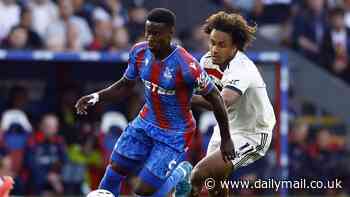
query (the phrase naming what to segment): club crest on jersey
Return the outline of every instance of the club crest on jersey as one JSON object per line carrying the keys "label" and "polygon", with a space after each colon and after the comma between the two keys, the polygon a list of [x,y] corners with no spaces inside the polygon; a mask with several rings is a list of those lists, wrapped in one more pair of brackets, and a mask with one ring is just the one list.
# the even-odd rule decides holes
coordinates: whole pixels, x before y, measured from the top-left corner
{"label": "club crest on jersey", "polygon": [[169,80],[170,79],[172,79],[172,72],[173,70],[167,67],[166,67],[163,75],[165,78]]}

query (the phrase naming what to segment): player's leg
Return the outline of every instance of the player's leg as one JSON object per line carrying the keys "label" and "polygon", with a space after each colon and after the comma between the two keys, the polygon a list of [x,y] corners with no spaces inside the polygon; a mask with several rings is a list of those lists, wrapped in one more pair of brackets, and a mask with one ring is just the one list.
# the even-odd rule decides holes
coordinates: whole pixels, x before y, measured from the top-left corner
{"label": "player's leg", "polygon": [[[207,181],[208,187],[207,188],[211,195],[223,197],[220,186],[219,181],[227,177],[231,172],[233,168],[232,162],[224,162],[220,149],[218,149],[207,156],[198,163],[194,168],[191,175],[191,180],[192,188],[190,196],[199,196],[205,181]],[[212,186],[214,188],[208,188]],[[215,181],[213,182],[210,181]],[[214,185],[209,185],[212,184]]]}
{"label": "player's leg", "polygon": [[[171,191],[176,185],[183,176],[182,172],[171,177],[175,179],[168,179],[171,173],[178,163],[182,161],[183,156],[184,152],[176,149],[164,143],[160,142],[156,142],[146,162],[144,167],[139,174],[140,182],[135,189],[135,193],[140,196],[166,196],[168,195],[161,192]],[[160,187],[163,190],[158,193],[157,192]],[[166,181],[169,180],[169,182]]]}
{"label": "player's leg", "polygon": [[[210,185],[210,181],[214,181],[217,183],[222,179],[227,176],[230,172],[232,168],[232,162],[227,162],[223,161],[220,150],[221,139],[219,130],[215,129],[213,134],[210,140],[207,151],[207,156],[200,161],[195,167],[192,172],[191,177],[191,182],[192,186],[191,191],[191,196],[199,196],[203,185],[206,179],[208,179]],[[212,195],[219,192],[219,188],[211,188],[207,191]]]}
{"label": "player's leg", "polygon": [[[184,197],[188,195],[179,194],[177,191],[176,196],[174,190],[175,186],[177,187],[180,182],[186,180],[184,179],[188,179],[185,181],[189,182],[189,178],[192,170],[192,165],[187,161],[183,161],[173,170],[171,174],[156,192],[152,195],[150,196],[155,197],[174,197],[172,196],[180,197]],[[149,185],[145,185],[143,186],[150,187]],[[190,183],[186,184],[190,186]],[[186,189],[190,191],[190,188]],[[142,197],[139,195],[138,195],[138,196]]]}
{"label": "player's leg", "polygon": [[[186,191],[190,191],[190,186],[189,179],[193,166],[187,161],[183,161],[177,165],[175,169],[171,172],[170,176],[166,179],[166,181],[156,193],[153,197],[161,197],[173,194],[174,190],[174,187],[176,187],[176,197],[180,197],[185,196],[188,192]],[[180,191],[177,190],[182,190]]]}
{"label": "player's leg", "polygon": [[255,161],[263,156],[267,150],[269,145],[271,141],[271,135],[263,134],[244,135],[238,134],[233,134],[232,138],[234,142],[236,153],[236,158],[230,162],[224,162],[222,158],[220,148],[219,150],[220,141],[214,138],[213,141],[210,142],[208,151],[213,153],[210,153],[196,165],[192,173],[191,181],[192,183],[192,187],[191,196],[198,196],[201,190],[205,180],[211,179],[211,181],[215,181],[215,188],[207,188],[212,196],[223,196],[228,195],[228,188],[222,188],[220,182],[226,179],[229,174],[234,170],[247,165]]}
{"label": "player's leg", "polygon": [[119,196],[120,188],[121,181],[127,176],[135,171],[142,164],[152,148],[152,143],[151,139],[144,134],[142,129],[136,128],[129,125],[122,134],[118,140],[115,146],[111,156],[111,160],[110,165],[107,166],[104,177],[101,180],[99,188],[101,189],[105,189],[113,193],[117,197]]}

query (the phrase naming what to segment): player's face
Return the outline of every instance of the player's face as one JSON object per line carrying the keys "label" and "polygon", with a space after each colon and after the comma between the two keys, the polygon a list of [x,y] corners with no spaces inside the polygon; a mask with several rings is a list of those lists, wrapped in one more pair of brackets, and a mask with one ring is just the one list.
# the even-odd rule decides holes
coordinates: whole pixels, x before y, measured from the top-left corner
{"label": "player's face", "polygon": [[231,36],[228,33],[214,29],[213,29],[210,34],[209,41],[209,47],[213,63],[221,66],[225,66],[233,57],[236,50],[236,48],[233,44]]}
{"label": "player's face", "polygon": [[158,53],[163,49],[167,47],[169,47],[171,40],[173,32],[173,28],[169,27],[165,24],[163,23],[159,23],[148,21],[146,21],[145,32],[145,37],[148,42],[150,50],[154,53]]}

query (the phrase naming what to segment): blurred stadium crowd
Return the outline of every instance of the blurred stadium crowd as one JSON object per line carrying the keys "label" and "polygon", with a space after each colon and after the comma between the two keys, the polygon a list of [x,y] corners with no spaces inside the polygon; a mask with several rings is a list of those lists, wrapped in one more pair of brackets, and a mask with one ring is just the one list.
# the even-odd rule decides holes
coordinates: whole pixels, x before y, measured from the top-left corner
{"label": "blurred stadium crowd", "polygon": [[[116,140],[127,123],[136,114],[143,99],[140,89],[135,89],[128,98],[128,103],[116,104],[112,107],[98,104],[87,117],[76,117],[74,104],[82,93],[81,89],[72,85],[68,88],[63,89],[57,106],[51,107],[30,101],[28,90],[25,86],[18,85],[11,88],[0,101],[1,124],[0,151],[0,175],[4,174],[14,176],[16,183],[12,194],[25,195],[30,194],[48,196],[57,194],[78,195],[85,193],[91,188],[96,188],[102,175],[110,153]],[[128,50],[132,44],[143,39],[144,24],[147,11],[145,7],[146,1],[95,0],[0,0],[0,48],[7,50],[26,50],[77,51],[86,50],[112,52]],[[350,0],[208,0],[208,3],[223,9],[242,12],[250,21],[255,21],[259,27],[259,34],[269,40],[293,49],[340,78],[350,83]],[[350,169],[348,165],[350,158],[345,139],[346,127],[335,117],[329,116],[321,110],[316,108],[310,103],[302,102],[290,91],[290,111],[291,119],[289,160],[290,179],[307,178],[317,180],[332,180],[336,178],[343,180],[343,191],[350,193]],[[203,156],[215,122],[211,114],[195,108],[195,114],[198,120],[198,133],[188,154],[189,160],[194,164]],[[278,177],[274,147],[271,148],[270,154],[256,164],[237,173],[247,179]],[[207,38],[198,25],[191,29],[177,33],[176,41],[191,51],[204,53],[207,49]],[[239,194],[268,194],[274,191],[238,190]],[[305,192],[318,194],[333,194],[340,191],[326,189]],[[131,193],[133,179],[123,185],[123,193]],[[295,190],[290,192],[305,193],[304,191]]]}
{"label": "blurred stadium crowd", "polygon": [[[128,49],[132,44],[143,39],[143,29],[147,10],[144,6],[145,2],[141,0],[133,1],[111,0],[1,0],[0,4],[0,34],[1,48],[8,49],[19,49],[23,50],[44,49],[55,51],[79,51],[83,50],[106,51],[115,51]],[[256,22],[259,26],[259,34],[273,41],[294,49],[321,66],[343,79],[349,82],[350,78],[349,56],[350,52],[350,0],[208,0],[208,3],[217,4],[219,8],[241,12],[252,22]],[[200,25],[186,31],[178,32],[178,42],[183,44],[187,49],[204,52],[207,48],[206,36],[201,32]]]}

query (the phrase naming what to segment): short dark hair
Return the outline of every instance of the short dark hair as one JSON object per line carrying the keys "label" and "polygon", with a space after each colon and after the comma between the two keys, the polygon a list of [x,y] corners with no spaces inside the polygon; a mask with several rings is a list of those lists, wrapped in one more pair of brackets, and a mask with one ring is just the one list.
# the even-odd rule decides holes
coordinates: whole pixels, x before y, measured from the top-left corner
{"label": "short dark hair", "polygon": [[337,16],[345,16],[345,10],[341,7],[335,7],[329,11],[329,15],[330,17]]}
{"label": "short dark hair", "polygon": [[31,9],[29,7],[25,6],[24,6],[22,7],[21,7],[20,11],[20,15],[21,19],[26,13],[31,13]]}
{"label": "short dark hair", "polygon": [[241,15],[234,13],[230,14],[223,11],[214,14],[209,17],[206,21],[203,27],[205,33],[210,34],[213,29],[215,29],[230,34],[232,39],[233,44],[236,45],[237,48],[242,51],[247,47],[247,45],[255,39],[255,34],[257,29],[256,25],[252,26],[250,26],[247,22]]}
{"label": "short dark hair", "polygon": [[152,21],[150,22],[164,23],[168,26],[175,26],[176,18],[175,14],[170,10],[165,8],[154,8],[148,13],[147,20]]}

